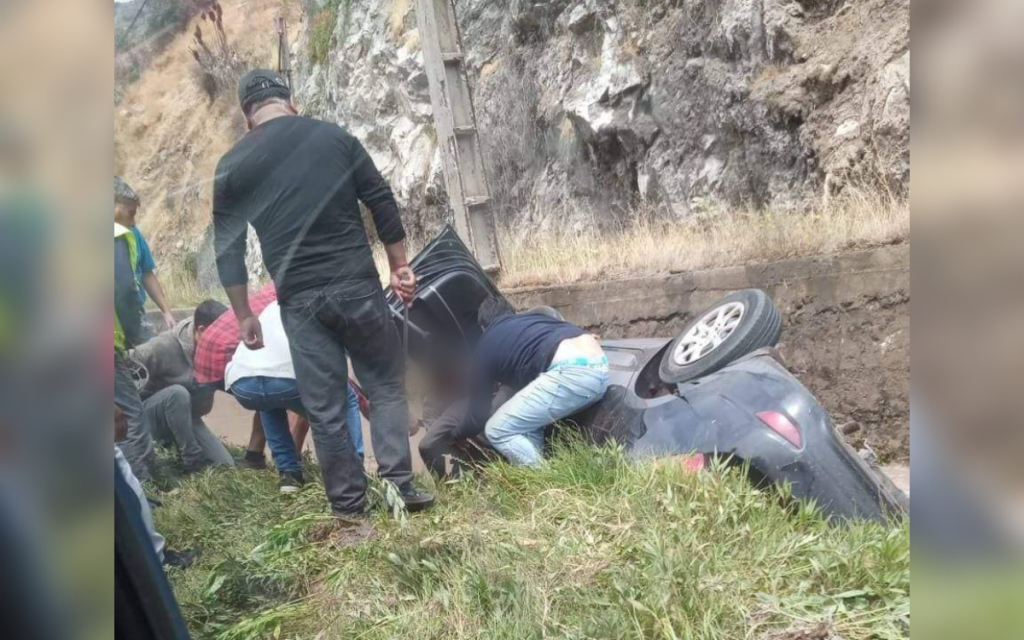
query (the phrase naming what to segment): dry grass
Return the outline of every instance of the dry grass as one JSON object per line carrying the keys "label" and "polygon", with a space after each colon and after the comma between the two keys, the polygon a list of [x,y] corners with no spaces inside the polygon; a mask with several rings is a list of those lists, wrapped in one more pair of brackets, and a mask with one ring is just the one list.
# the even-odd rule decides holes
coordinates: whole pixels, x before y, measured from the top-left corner
{"label": "dry grass", "polygon": [[[565,231],[544,233],[518,228],[504,228],[500,234],[503,268],[499,284],[505,289],[641,277],[761,263],[909,242],[910,230],[909,203],[891,198],[859,194],[832,204],[828,209],[811,212],[758,213],[748,212],[723,212],[696,217],[692,222],[633,222],[617,229],[576,233]],[[223,292],[200,290],[191,269],[183,265],[163,271],[161,277],[172,306],[192,306],[209,297],[222,298]],[[387,286],[389,269],[382,245],[373,243],[374,259],[383,283]],[[422,246],[408,246],[409,257],[415,255]]]}
{"label": "dry grass", "polygon": [[411,8],[411,0],[392,0],[392,2],[388,18],[390,32],[393,38],[400,39],[405,32],[405,18]]}
{"label": "dry grass", "polygon": [[618,230],[544,233],[514,227],[504,229],[500,237],[503,263],[502,288],[574,283],[583,281],[616,279],[776,261],[796,257],[831,253],[909,241],[910,231],[909,203],[878,195],[856,194],[832,203],[827,209],[810,212],[724,212],[699,216],[688,223],[636,222]]}
{"label": "dry grass", "polygon": [[[182,254],[176,247],[179,241],[185,242],[185,250],[191,251],[209,222],[211,214],[212,181],[217,161],[244,133],[244,123],[233,98],[234,90],[226,91],[212,104],[195,78],[196,62],[189,51],[191,35],[174,39],[152,62],[137,81],[127,87],[120,104],[114,108],[115,171],[127,179],[143,198],[140,225],[157,254],[158,262],[165,266],[170,254]],[[243,6],[224,3],[224,26],[226,39],[239,55],[254,64],[269,64],[275,42],[274,19],[281,12],[298,14],[299,0],[250,0]],[[195,24],[186,27],[186,34],[191,34]]]}

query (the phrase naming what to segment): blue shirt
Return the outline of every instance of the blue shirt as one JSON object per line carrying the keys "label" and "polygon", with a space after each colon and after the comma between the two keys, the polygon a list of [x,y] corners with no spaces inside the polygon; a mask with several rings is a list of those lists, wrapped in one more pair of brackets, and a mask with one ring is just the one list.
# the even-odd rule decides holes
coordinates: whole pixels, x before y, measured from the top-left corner
{"label": "blue shirt", "polygon": [[139,297],[140,307],[144,306],[147,300],[147,295],[143,285],[142,279],[144,274],[153,272],[155,269],[155,262],[147,242],[137,226],[131,229],[135,236],[138,249],[138,261],[135,271],[136,284]]}
{"label": "blue shirt", "polygon": [[548,370],[558,348],[562,341],[584,335],[584,331],[575,325],[540,314],[530,313],[517,315],[507,315],[496,320],[485,332],[476,346],[473,357],[470,388],[470,406],[463,424],[456,430],[455,435],[461,438],[477,436],[483,429],[490,414],[496,384],[504,385],[517,392],[528,385],[542,373]]}

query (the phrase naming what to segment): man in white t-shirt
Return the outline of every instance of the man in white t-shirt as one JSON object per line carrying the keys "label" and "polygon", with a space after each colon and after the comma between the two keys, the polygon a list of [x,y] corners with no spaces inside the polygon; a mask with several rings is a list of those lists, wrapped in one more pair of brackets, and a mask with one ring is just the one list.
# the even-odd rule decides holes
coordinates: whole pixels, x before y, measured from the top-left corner
{"label": "man in white t-shirt", "polygon": [[[225,387],[244,408],[258,412],[275,465],[281,476],[280,489],[282,493],[294,493],[305,483],[299,454],[289,429],[288,410],[305,417],[306,412],[303,406],[296,381],[289,343],[282,324],[280,307],[276,301],[266,307],[259,318],[262,327],[264,347],[255,351],[240,343],[225,371]],[[362,427],[357,396],[349,384],[347,398],[338,400],[347,403],[347,424],[349,435],[361,460],[363,454]]]}

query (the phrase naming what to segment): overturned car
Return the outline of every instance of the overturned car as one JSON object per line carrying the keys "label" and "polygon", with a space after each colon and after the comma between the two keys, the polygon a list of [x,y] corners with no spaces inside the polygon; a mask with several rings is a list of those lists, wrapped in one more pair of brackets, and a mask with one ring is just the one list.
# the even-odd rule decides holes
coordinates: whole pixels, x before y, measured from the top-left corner
{"label": "overturned car", "polygon": [[[825,515],[837,520],[858,519],[884,521],[910,512],[906,496],[843,441],[824,408],[786,369],[774,348],[782,331],[782,318],[769,297],[760,290],[734,292],[699,315],[675,338],[602,341],[611,365],[611,386],[603,399],[572,419],[593,443],[620,442],[635,459],[683,456],[697,468],[717,458],[748,467],[752,482],[788,484],[795,499],[814,501]],[[475,319],[478,306],[488,295],[502,295],[449,226],[411,262],[420,282],[415,301],[408,310],[394,294],[387,296],[391,313],[407,343],[410,357],[429,373],[467,362],[481,332]],[[533,312],[557,314],[553,309],[541,308]]]}

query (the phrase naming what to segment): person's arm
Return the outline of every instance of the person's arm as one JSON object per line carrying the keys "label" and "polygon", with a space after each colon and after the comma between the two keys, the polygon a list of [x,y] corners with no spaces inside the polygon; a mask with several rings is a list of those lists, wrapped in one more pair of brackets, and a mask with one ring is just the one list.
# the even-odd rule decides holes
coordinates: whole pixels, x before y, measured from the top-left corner
{"label": "person's arm", "polygon": [[161,334],[131,350],[131,357],[146,369],[148,377],[147,387],[141,391],[146,395],[162,390],[156,386],[166,379],[165,363],[167,359],[159,357],[159,350],[163,341],[163,334]]}
{"label": "person's arm", "polygon": [[370,209],[377,234],[384,246],[388,258],[391,275],[390,282],[393,290],[407,303],[411,302],[416,286],[416,278],[408,263],[405,245],[406,234],[401,219],[398,206],[390,187],[361,143],[353,137],[346,135],[346,140],[352,159],[357,196]]}
{"label": "person's arm", "polygon": [[212,385],[204,385],[196,384],[190,391],[192,406],[193,417],[201,418],[211,413],[214,407],[216,388]]}
{"label": "person's arm", "polygon": [[218,274],[239,324],[240,338],[249,349],[256,350],[263,348],[262,332],[259,321],[250,308],[248,297],[248,275],[245,264],[246,240],[248,229],[248,223],[246,219],[235,212],[227,187],[228,175],[218,166],[214,189],[213,211],[214,227],[214,242]]}
{"label": "person's arm", "polygon": [[477,345],[477,351],[474,356],[473,375],[471,379],[469,404],[464,420],[453,432],[454,437],[458,439],[472,438],[481,434],[491,414],[491,408],[494,391],[494,381],[490,352],[483,339]]}
{"label": "person's arm", "polygon": [[300,414],[296,414],[297,419],[291,428],[291,433],[294,445],[296,450],[301,456],[308,433],[310,427],[308,419],[304,416]]}
{"label": "person's arm", "polygon": [[242,341],[250,350],[258,350],[264,347],[261,324],[258,318],[252,311],[249,303],[247,286],[243,284],[224,287],[239,324],[239,333]]}
{"label": "person's arm", "polygon": [[172,329],[176,323],[175,319],[167,302],[164,290],[160,281],[154,272],[150,271],[143,274],[142,281],[143,286],[149,296],[154,302],[160,310],[168,329]]}
{"label": "person's arm", "polygon": [[395,244],[385,245],[385,250],[388,258],[390,271],[390,286],[410,307],[415,293],[417,281],[415,274],[409,266],[403,241]]}

